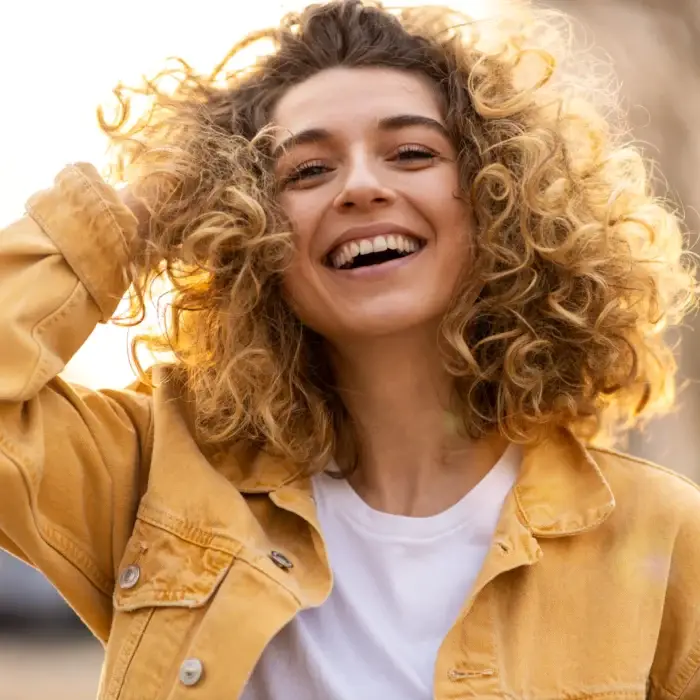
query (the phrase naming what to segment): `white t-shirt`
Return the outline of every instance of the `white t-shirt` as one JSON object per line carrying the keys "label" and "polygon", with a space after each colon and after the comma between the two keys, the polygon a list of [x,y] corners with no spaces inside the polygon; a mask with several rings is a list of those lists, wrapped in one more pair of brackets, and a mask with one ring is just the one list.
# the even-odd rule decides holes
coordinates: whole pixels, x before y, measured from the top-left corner
{"label": "white t-shirt", "polygon": [[514,484],[520,465],[520,451],[512,445],[479,484],[448,510],[431,517],[416,518],[383,513],[368,507],[347,482],[321,474],[314,477],[313,485],[319,519],[334,576],[334,587],[328,600],[319,607],[302,611],[273,639],[264,652],[242,696],[243,700],[358,700],[428,700],[433,697],[434,666],[440,644],[454,624],[480,570],[492,540],[504,500]]}

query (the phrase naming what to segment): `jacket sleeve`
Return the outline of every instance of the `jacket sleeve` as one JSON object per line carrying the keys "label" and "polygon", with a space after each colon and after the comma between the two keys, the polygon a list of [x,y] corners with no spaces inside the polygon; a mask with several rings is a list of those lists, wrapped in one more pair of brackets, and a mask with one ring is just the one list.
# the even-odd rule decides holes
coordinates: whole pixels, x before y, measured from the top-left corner
{"label": "jacket sleeve", "polygon": [[661,628],[659,633],[656,656],[651,670],[649,699],[654,700],[700,700],[700,491],[697,486],[679,476],[678,483],[684,485],[667,496],[667,507],[673,511],[678,523],[666,586],[666,597]]}
{"label": "jacket sleeve", "polygon": [[0,232],[0,546],[43,572],[70,602],[94,633],[105,641],[111,624],[111,601],[116,567],[132,530],[137,505],[148,468],[151,422],[151,399],[145,392],[93,392],[65,382],[57,376],[99,323],[110,319],[127,287],[126,268],[129,247],[136,234],[136,219],[90,165],[78,164],[62,170],[51,189],[35,194],[27,204],[27,216]]}

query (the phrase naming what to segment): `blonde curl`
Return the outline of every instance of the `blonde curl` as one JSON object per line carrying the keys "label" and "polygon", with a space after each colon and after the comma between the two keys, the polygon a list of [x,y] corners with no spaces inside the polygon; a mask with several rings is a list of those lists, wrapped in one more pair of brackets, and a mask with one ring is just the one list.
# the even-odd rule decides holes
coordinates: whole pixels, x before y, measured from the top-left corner
{"label": "blonde curl", "polygon": [[[113,145],[112,180],[126,183],[150,215],[131,269],[134,293],[131,320],[141,319],[149,287],[162,274],[173,288],[167,333],[139,339],[154,351],[172,351],[203,442],[214,445],[251,444],[305,464],[317,464],[336,452],[352,453],[353,431],[334,385],[323,342],[300,323],[285,300],[281,284],[291,250],[290,228],[278,207],[270,165],[269,124],[272,108],[286,89],[333,65],[390,67],[421,74],[433,81],[444,105],[446,123],[458,148],[461,183],[475,220],[474,265],[443,320],[440,338],[446,367],[455,380],[455,411],[466,431],[477,437],[495,429],[517,441],[533,441],[554,426],[564,426],[590,441],[611,435],[669,407],[673,403],[675,364],[666,333],[695,303],[695,270],[684,246],[681,223],[671,207],[652,193],[648,166],[616,120],[615,92],[588,85],[566,66],[572,50],[562,16],[535,10],[523,2],[510,5],[492,19],[478,21],[449,9],[430,7],[390,11],[376,3],[348,0],[319,5],[286,17],[278,27],[254,33],[237,44],[211,74],[202,75],[182,60],[136,89],[117,86],[118,113],[115,119],[99,118]],[[230,67],[256,46],[265,53],[241,69]],[[145,100],[148,105],[134,117],[134,105]]]}

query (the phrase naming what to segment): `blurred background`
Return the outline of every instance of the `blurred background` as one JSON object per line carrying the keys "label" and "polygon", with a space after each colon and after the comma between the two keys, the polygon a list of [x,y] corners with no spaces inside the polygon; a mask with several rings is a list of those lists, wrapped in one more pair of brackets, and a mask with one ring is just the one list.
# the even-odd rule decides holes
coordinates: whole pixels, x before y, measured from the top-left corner
{"label": "blurred background", "polygon": [[[26,197],[47,185],[66,163],[83,160],[102,165],[105,145],[94,119],[95,105],[109,100],[111,88],[120,80],[129,83],[158,70],[167,56],[180,55],[203,71],[214,65],[235,39],[250,29],[274,23],[284,9],[300,7],[301,2],[200,0],[196,2],[120,0],[119,4],[88,0],[64,0],[60,3],[26,0],[21,3],[4,3],[0,11],[0,65],[4,66],[0,119],[0,227],[21,215]],[[544,4],[567,11],[578,19],[580,39],[610,58],[621,84],[621,92],[637,141],[643,144],[647,156],[659,164],[661,190],[682,204],[691,232],[700,231],[700,128],[700,2],[693,0],[552,0]],[[34,571],[0,552],[0,700],[84,700],[95,697],[102,652],[50,586]],[[630,438],[629,451],[669,466],[700,482],[700,387],[700,343],[692,321],[684,333],[679,359],[684,387],[675,413]],[[64,373],[71,380],[93,387],[120,387],[133,378],[127,358],[128,332],[112,325],[99,328]],[[494,0],[457,0],[450,3],[478,14],[488,13]]]}

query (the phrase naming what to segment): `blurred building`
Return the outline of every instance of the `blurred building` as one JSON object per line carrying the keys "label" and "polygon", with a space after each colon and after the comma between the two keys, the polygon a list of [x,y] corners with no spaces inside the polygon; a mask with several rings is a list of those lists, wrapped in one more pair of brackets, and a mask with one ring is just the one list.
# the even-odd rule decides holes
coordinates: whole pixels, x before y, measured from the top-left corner
{"label": "blurred building", "polygon": [[[660,195],[669,195],[684,211],[693,244],[700,229],[700,179],[697,174],[700,160],[700,3],[696,0],[550,0],[547,4],[572,14],[582,22],[586,43],[591,43],[608,53],[621,84],[620,91],[632,125],[634,139],[643,144],[646,156],[658,164],[658,190]],[[680,382],[682,387],[676,412],[655,422],[641,434],[632,435],[628,451],[679,471],[700,482],[700,437],[697,428],[700,423],[700,343],[696,330],[698,319],[690,319],[680,346]]]}

